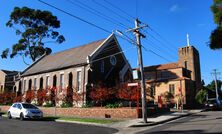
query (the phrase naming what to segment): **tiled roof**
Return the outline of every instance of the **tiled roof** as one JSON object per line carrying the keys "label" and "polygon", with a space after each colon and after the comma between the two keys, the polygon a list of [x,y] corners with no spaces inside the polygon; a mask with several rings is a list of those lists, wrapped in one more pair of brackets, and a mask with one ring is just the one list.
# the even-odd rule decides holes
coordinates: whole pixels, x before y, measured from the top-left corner
{"label": "tiled roof", "polygon": [[77,65],[79,65],[87,63],[87,56],[93,53],[105,40],[106,39],[104,39],[89,43],[88,44],[77,47],[60,52],[51,55],[47,55],[43,57],[38,61],[34,63],[24,71],[22,75],[24,76],[33,74],[42,73],[69,67]]}
{"label": "tiled roof", "polygon": [[172,69],[179,68],[181,67],[177,64],[179,63],[171,63],[167,64],[163,64],[151,66],[144,67],[144,71],[152,71],[159,70]]}

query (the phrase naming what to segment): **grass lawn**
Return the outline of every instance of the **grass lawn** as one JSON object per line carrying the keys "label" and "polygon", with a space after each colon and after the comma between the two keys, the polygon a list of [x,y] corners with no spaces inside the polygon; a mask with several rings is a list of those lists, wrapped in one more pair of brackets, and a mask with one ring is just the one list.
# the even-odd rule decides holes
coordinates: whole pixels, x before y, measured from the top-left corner
{"label": "grass lawn", "polygon": [[72,121],[84,122],[93,123],[104,124],[108,124],[112,123],[119,122],[119,120],[107,119],[101,119],[87,118],[81,118],[67,117],[62,117],[58,118],[59,120]]}
{"label": "grass lawn", "polygon": [[84,122],[93,123],[104,124],[108,124],[118,122],[121,120],[107,119],[101,119],[87,118],[83,118],[69,117],[57,117],[47,116],[49,117],[44,117],[43,120],[46,121],[62,120],[67,121],[71,121]]}

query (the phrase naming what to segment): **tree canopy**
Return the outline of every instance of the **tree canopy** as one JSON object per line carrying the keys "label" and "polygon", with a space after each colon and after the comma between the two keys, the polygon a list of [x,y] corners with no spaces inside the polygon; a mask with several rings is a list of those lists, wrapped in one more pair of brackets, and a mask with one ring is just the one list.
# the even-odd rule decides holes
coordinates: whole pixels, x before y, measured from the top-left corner
{"label": "tree canopy", "polygon": [[214,21],[217,25],[217,28],[216,29],[212,31],[210,38],[210,42],[209,44],[210,48],[214,50],[217,49],[221,49],[222,47],[222,0],[214,0],[214,2],[212,6],[211,5],[211,10],[213,13],[214,17]]}
{"label": "tree canopy", "polygon": [[[215,82],[213,81],[205,87],[210,90],[215,90]],[[221,87],[222,85],[222,81],[221,80],[217,80],[218,91],[220,92]]]}
{"label": "tree canopy", "polygon": [[6,26],[14,29],[16,34],[16,35],[20,36],[20,38],[16,44],[12,45],[12,49],[7,48],[3,51],[1,57],[6,59],[9,55],[11,59],[17,55],[24,57],[22,58],[27,57],[31,58],[32,61],[35,61],[44,54],[48,54],[52,52],[51,48],[45,46],[46,43],[59,43],[59,44],[65,41],[65,40],[64,36],[59,34],[59,32],[55,30],[60,27],[60,21],[51,12],[47,11],[45,11],[37,10],[26,7],[18,8],[20,7],[15,7],[10,16],[9,20],[6,24]]}

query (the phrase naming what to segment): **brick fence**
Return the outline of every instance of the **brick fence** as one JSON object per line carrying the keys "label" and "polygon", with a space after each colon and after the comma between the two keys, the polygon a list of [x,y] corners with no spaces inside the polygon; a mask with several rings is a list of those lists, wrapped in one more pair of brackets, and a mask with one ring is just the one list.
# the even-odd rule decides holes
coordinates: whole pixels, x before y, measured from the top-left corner
{"label": "brick fence", "polygon": [[[67,116],[92,118],[112,118],[116,119],[131,118],[138,118],[139,116],[136,108],[56,108],[56,115],[59,116]],[[48,108],[42,107],[38,107],[43,111],[44,115],[54,116],[55,114],[55,108],[53,107]],[[0,106],[1,110],[4,112],[6,112],[9,108],[9,106]]]}

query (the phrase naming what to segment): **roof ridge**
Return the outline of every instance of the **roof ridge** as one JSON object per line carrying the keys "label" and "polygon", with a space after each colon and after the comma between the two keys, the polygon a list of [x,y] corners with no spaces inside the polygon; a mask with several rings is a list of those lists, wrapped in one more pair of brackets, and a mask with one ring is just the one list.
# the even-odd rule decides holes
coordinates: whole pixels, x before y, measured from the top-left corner
{"label": "roof ridge", "polygon": [[76,47],[69,48],[55,53],[48,55],[47,56],[55,55],[61,53],[65,52],[70,50],[70,51],[74,49],[80,48],[85,46],[92,45],[97,42],[99,42],[104,40],[107,38],[105,38],[98,40],[89,42],[85,44],[76,46]]}
{"label": "roof ridge", "polygon": [[172,63],[159,64],[149,66],[145,66],[144,68],[148,67],[161,66],[166,65],[175,64],[180,65],[176,62],[172,62]]}

